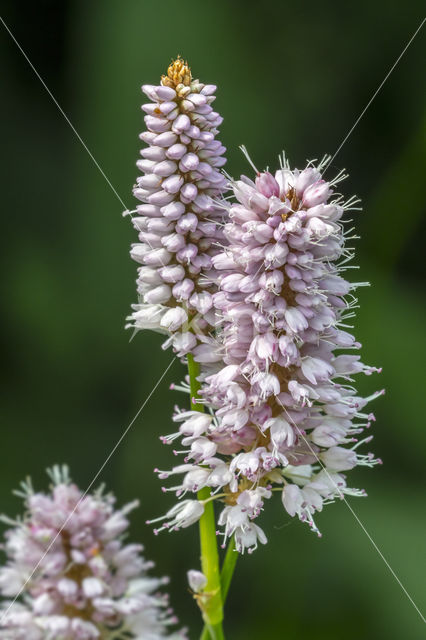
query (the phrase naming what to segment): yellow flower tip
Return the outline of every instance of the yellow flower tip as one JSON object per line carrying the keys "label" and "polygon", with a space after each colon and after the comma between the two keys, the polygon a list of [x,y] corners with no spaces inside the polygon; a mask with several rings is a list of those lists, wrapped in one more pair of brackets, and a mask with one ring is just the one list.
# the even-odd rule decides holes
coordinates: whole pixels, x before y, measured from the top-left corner
{"label": "yellow flower tip", "polygon": [[179,55],[169,66],[167,71],[167,75],[163,75],[161,79],[161,84],[173,88],[180,84],[187,86],[189,86],[191,82],[192,78],[191,70],[186,61],[184,61]]}

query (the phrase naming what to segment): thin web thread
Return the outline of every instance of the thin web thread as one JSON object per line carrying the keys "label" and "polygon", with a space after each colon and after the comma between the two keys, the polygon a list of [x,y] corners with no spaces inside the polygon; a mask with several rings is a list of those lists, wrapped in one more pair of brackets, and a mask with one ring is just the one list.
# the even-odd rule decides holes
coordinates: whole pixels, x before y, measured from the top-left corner
{"label": "thin web thread", "polygon": [[[87,153],[103,177],[118,200],[127,213],[131,214],[133,212],[130,211],[104,171],[90,150],[55,97],[37,70],[12,32],[1,16],[0,15],[0,20],[14,42],[49,95]],[[152,250],[155,249],[148,240],[145,241]],[[166,266],[161,259],[161,266]],[[133,335],[129,341],[132,341]]]}
{"label": "thin web thread", "polygon": [[[127,209],[125,204],[112,184],[64,111],[61,107],[48,87],[1,16],[0,17],[1,22],[44,87],[90,157],[123,207]],[[426,18],[424,18],[370,100],[345,137],[328,163],[330,165],[342,148],[389,77],[423,26]],[[174,357],[129,425],[122,435],[86,490],[81,499],[86,495],[122,441],[176,358]],[[353,509],[342,494],[342,498],[356,520],[361,527],[388,568],[424,622],[425,620],[421,612],[393,570]],[[59,535],[79,503],[78,502],[73,511],[63,525],[42,558],[36,566],[19,593],[15,597],[0,619],[0,624],[12,606],[23,591],[28,582],[34,574],[43,559]],[[314,455],[327,474],[329,474],[315,452],[311,449]],[[307,445],[311,448],[309,444],[301,433]],[[337,490],[341,494],[340,489],[336,486]],[[333,481],[329,475],[330,480],[335,485]]]}
{"label": "thin web thread", "polygon": [[310,451],[322,468],[331,483],[335,487],[340,499],[342,499],[363,531],[366,535],[376,551],[379,555],[404,593],[421,618],[423,622],[425,622],[425,618],[405,587],[381,551],[369,532],[345,497],[339,486],[335,482],[307,439],[293,420],[287,410],[277,396],[277,401],[285,412],[289,420],[295,428],[300,436],[308,447]]}
{"label": "thin web thread", "polygon": [[2,624],[10,610],[17,600],[21,595],[51,549],[67,524],[102,472],[124,439],[148,402],[176,359],[176,355],[170,362],[129,424],[120,437],[107,457],[90,483],[72,510],[69,514],[37,563],[30,574],[27,578],[19,591],[2,614],[0,618],[0,625]]}
{"label": "thin web thread", "polygon": [[99,164],[86,144],[70,120],[37,70],[8,26],[2,17],[0,15],[0,20],[14,42],[26,60],[41,83],[74,133],[85,150],[88,154],[99,171],[123,207],[127,209],[126,205]]}
{"label": "thin web thread", "polygon": [[338,147],[334,154],[329,161],[327,167],[328,168],[341,150],[351,135],[382,88],[414,40],[423,26],[426,20],[426,18],[424,18],[419,25],[396,60],[393,64],[383,80],[370,99],[351,128]]}

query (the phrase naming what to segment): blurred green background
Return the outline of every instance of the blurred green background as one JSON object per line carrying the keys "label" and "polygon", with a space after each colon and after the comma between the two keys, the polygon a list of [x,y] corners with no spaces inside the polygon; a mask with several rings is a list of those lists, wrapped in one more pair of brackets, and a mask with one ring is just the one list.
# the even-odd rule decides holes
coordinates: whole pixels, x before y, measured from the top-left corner
{"label": "blurred green background", "polygon": [[[227,171],[235,176],[250,170],[237,147],[244,142],[258,167],[274,166],[282,148],[295,166],[335,151],[422,19],[422,2],[289,2],[132,0],[46,1],[7,4],[2,12],[5,20],[127,206],[133,208],[131,188],[135,178],[142,118],[140,84],[156,82],[176,53],[187,58],[196,77],[219,86],[216,107],[225,118],[220,137],[229,150]],[[0,60],[3,90],[1,104],[3,237],[2,262],[2,376],[1,393],[2,441],[0,510],[13,515],[21,508],[10,492],[29,473],[39,488],[47,485],[44,468],[56,462],[67,462],[81,488],[86,487],[173,357],[160,349],[161,336],[140,332],[131,344],[123,322],[135,295],[136,266],[128,257],[128,246],[136,238],[119,202],[3,27],[0,31]],[[420,609],[425,605],[423,582],[425,516],[423,499],[425,430],[424,245],[426,99],[422,82],[425,30],[417,37],[333,163],[351,172],[343,190],[361,196],[365,211],[354,219],[359,234],[357,280],[371,280],[372,288],[360,290],[361,308],[355,325],[366,363],[384,366],[382,376],[360,380],[363,393],[385,386],[388,394],[377,402],[374,451],[384,459],[384,467],[351,473],[351,485],[366,487],[369,498],[350,501],[358,516]],[[324,538],[318,539],[297,521],[288,519],[279,501],[269,502],[261,521],[270,543],[239,562],[226,613],[229,639],[419,639],[424,637],[421,619],[344,503],[334,504],[317,517]],[[182,399],[168,390],[169,383],[183,378],[183,366],[176,360],[100,476],[123,502],[139,496],[142,505],[133,519],[132,538],[145,541],[147,556],[156,560],[158,573],[171,575],[172,605],[197,638],[200,616],[186,588],[185,570],[198,567],[196,528],[156,538],[144,520],[162,514],[173,502],[172,495],[164,496],[152,467],[168,468],[173,462],[170,449],[161,445],[157,435],[169,432],[173,404]]]}

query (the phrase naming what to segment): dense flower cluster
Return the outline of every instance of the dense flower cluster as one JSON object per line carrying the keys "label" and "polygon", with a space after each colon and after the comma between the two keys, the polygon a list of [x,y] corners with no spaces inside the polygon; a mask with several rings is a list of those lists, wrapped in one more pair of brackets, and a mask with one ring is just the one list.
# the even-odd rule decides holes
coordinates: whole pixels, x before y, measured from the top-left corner
{"label": "dense flower cluster", "polygon": [[[345,234],[341,219],[345,210],[357,209],[354,197],[345,203],[342,196],[334,193],[336,184],[346,176],[340,174],[330,183],[321,176],[326,159],[316,167],[310,164],[302,171],[291,171],[284,157],[280,169],[273,175],[267,172],[257,174],[254,182],[246,177],[232,184],[235,202],[229,205],[229,223],[224,227],[225,243],[222,251],[212,258],[219,276],[214,302],[221,318],[216,345],[203,345],[204,349],[197,357],[203,364],[201,396],[210,413],[176,411],[175,420],[181,423],[179,431],[166,438],[167,443],[180,436],[184,445],[185,463],[159,475],[183,474],[183,481],[172,489],[179,497],[208,485],[225,505],[218,521],[225,540],[234,534],[238,551],[266,542],[265,534],[254,521],[273,491],[280,492],[287,513],[308,523],[319,534],[313,515],[324,505],[345,494],[364,495],[364,491],[347,488],[344,472],[358,465],[372,466],[378,462],[371,453],[359,455],[356,448],[372,438],[357,438],[375,417],[364,411],[365,404],[383,392],[361,399],[353,386],[353,375],[362,372],[369,374],[378,370],[362,364],[359,355],[344,353],[358,350],[361,346],[346,329],[357,305],[353,292],[361,283],[350,283],[343,277],[354,252],[345,245]],[[166,516],[164,527],[177,528],[191,524],[203,513],[203,503],[187,499],[179,502]]]}
{"label": "dense flower cluster", "polygon": [[0,593],[11,600],[3,601],[0,613],[0,638],[6,640],[121,640],[125,638],[143,640],[159,640],[165,637],[177,639],[186,637],[181,633],[169,635],[166,627],[177,622],[167,604],[167,596],[158,592],[158,588],[168,580],[149,577],[146,572],[154,565],[141,556],[142,546],[137,544],[124,544],[122,538],[128,527],[127,515],[137,504],[132,503],[119,510],[114,509],[115,498],[99,490],[92,495],[85,495],[69,481],[67,469],[55,467],[50,473],[54,485],[50,494],[34,493],[30,484],[23,485],[26,510],[23,519],[15,522],[3,517],[13,527],[6,531],[6,542],[3,548],[7,557],[7,564],[0,569]]}
{"label": "dense flower cluster", "polygon": [[139,136],[148,146],[141,151],[142,159],[136,163],[144,175],[138,178],[133,193],[143,203],[136,207],[133,224],[138,232],[140,242],[132,246],[131,257],[142,265],[138,270],[137,284],[140,303],[133,306],[134,311],[128,319],[131,326],[141,330],[146,328],[171,334],[170,340],[178,354],[183,355],[193,349],[197,343],[196,335],[202,337],[213,322],[212,283],[212,256],[218,251],[217,244],[222,238],[219,222],[224,212],[214,203],[226,187],[226,179],[219,170],[225,163],[223,156],[225,149],[216,137],[222,118],[212,107],[216,87],[193,80],[188,66],[179,57],[170,67],[160,86],[143,85],[142,89],[151,101],[143,106],[147,130]]}

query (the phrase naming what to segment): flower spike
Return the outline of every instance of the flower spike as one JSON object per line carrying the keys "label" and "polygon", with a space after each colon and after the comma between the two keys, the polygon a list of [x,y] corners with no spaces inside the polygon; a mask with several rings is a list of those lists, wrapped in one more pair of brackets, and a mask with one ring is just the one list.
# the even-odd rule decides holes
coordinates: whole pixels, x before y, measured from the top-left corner
{"label": "flower spike", "polygon": [[70,480],[67,467],[56,466],[48,472],[54,484],[48,494],[34,492],[28,483],[22,485],[24,490],[25,514],[22,520],[17,520],[6,533],[5,552],[8,563],[0,569],[0,594],[6,598],[0,611],[0,640],[48,640],[58,638],[65,640],[93,640],[126,638],[159,640],[163,638],[179,640],[186,638],[185,631],[168,633],[168,627],[177,621],[168,605],[167,596],[159,592],[159,588],[168,582],[167,578],[153,578],[146,573],[154,565],[142,557],[142,544],[123,544],[123,536],[129,525],[127,514],[137,506],[137,501],[119,509],[114,508],[115,497],[104,493],[102,488],[92,494],[82,493]]}
{"label": "flower spike", "polygon": [[207,335],[215,320],[212,296],[214,289],[211,284],[215,278],[212,259],[219,250],[217,245],[223,241],[221,226],[225,210],[215,203],[225,190],[227,181],[219,169],[226,163],[223,154],[226,150],[216,138],[222,118],[211,106],[215,98],[216,86],[203,84],[193,78],[189,66],[179,56],[169,67],[159,86],[145,85],[141,88],[151,101],[143,106],[147,130],[139,136],[148,146],[141,151],[142,159],[136,163],[143,175],[138,178],[133,193],[140,202],[132,221],[139,235],[139,243],[132,245],[131,257],[141,265],[138,269],[137,288],[140,300],[129,317],[129,326],[138,329],[152,329],[171,336],[164,346],[171,344],[178,355],[183,356],[194,348]]}

